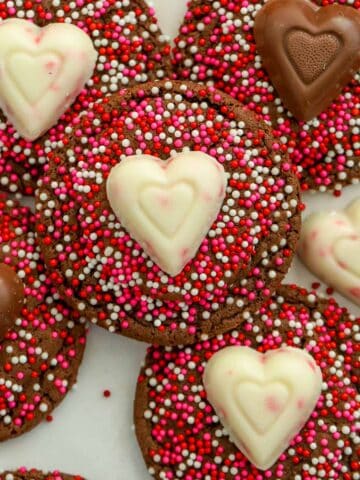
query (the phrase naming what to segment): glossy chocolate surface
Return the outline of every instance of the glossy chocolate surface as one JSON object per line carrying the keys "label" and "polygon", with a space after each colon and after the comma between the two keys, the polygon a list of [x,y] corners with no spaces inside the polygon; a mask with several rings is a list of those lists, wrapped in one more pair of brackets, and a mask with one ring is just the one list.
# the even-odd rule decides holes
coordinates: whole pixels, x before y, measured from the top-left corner
{"label": "glossy chocolate surface", "polygon": [[341,92],[344,86],[350,82],[360,67],[360,12],[350,7],[335,5],[320,7],[307,0],[270,0],[258,13],[255,20],[254,31],[258,52],[274,86],[285,105],[298,120],[308,121],[324,111]]}

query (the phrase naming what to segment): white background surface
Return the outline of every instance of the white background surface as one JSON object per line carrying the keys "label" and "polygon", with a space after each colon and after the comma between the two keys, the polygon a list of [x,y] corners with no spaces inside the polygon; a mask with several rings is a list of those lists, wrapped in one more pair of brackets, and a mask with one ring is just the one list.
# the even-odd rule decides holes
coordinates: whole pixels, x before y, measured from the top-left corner
{"label": "white background surface", "polygon": [[[52,423],[44,423],[33,431],[19,438],[0,445],[0,470],[24,466],[42,469],[58,469],[65,472],[83,475],[89,480],[150,480],[145,467],[132,430],[132,407],[137,375],[145,353],[145,345],[110,334],[98,328],[92,328],[88,338],[88,345],[76,387],[53,414],[54,418]],[[153,0],[163,32],[174,37],[185,12],[186,0]],[[330,195],[319,194],[307,195],[303,198],[308,206],[305,215],[315,210],[341,208],[360,193],[360,186],[346,188],[341,198],[335,198]],[[296,258],[287,280],[309,287],[315,280]],[[360,314],[360,310],[339,296],[340,303],[349,307],[354,314]],[[110,398],[105,399],[102,392],[108,388],[112,394]]]}

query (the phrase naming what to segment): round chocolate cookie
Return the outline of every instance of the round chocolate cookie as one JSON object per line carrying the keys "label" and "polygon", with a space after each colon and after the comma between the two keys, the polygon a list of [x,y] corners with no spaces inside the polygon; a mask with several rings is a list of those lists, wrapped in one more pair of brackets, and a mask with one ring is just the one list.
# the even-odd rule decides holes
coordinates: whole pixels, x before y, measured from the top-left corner
{"label": "round chocolate cookie", "polygon": [[[23,306],[19,315],[7,323],[0,339],[0,442],[19,435],[35,427],[40,421],[44,420],[63,399],[75,383],[85,346],[85,327],[84,320],[59,299],[59,295],[52,285],[35,240],[34,216],[28,208],[20,206],[1,194],[0,199],[0,262],[12,268],[23,285],[24,293]],[[18,302],[17,292],[14,292],[13,299],[15,310]],[[0,282],[4,281],[0,269]]]}
{"label": "round chocolate cookie", "polygon": [[34,469],[28,470],[23,468],[15,472],[5,472],[0,475],[0,480],[85,480],[84,478],[78,475],[73,476],[73,475],[64,474],[57,471],[46,473]]}
{"label": "round chocolate cookie", "polygon": [[[67,147],[55,149],[49,156],[50,161],[37,193],[37,232],[46,263],[52,271],[52,278],[71,306],[75,307],[94,323],[114,332],[152,343],[167,344],[192,343],[203,334],[214,336],[232,328],[240,322],[239,311],[255,309],[278,285],[289,267],[299,235],[301,206],[296,178],[278,143],[274,142],[267,127],[228,96],[218,91],[188,83],[166,81],[134,88],[109,97],[82,116],[63,140]],[[181,164],[179,153],[191,170],[187,172],[186,185],[201,183],[200,173],[203,160],[193,154],[195,150],[209,155],[218,170],[223,169],[227,175],[227,186],[219,213],[208,232],[200,232],[202,242],[194,258],[175,276],[166,275],[132,238],[112,210],[107,196],[108,178],[112,169],[135,155],[157,155],[161,167],[170,156],[172,162]],[[133,199],[124,209],[129,212],[145,199],[135,177],[152,186],[141,168],[129,181]],[[200,195],[196,185],[193,198],[180,214],[191,219],[192,230],[198,227],[192,215],[206,195]],[[145,220],[158,232],[164,225],[157,226],[157,213],[161,206],[156,199],[146,202],[142,210],[154,209],[146,213]],[[176,245],[185,221],[181,220],[180,225],[167,244]],[[157,246],[145,236],[142,243],[155,250]],[[181,178],[172,183],[173,188],[185,188]],[[183,204],[175,201],[176,215]],[[173,219],[170,212],[162,222]],[[182,243],[179,253],[187,255]],[[124,189],[118,184],[118,193]]]}
{"label": "round chocolate cookie", "polygon": [[37,25],[42,27],[54,22],[70,23],[79,27],[89,35],[98,54],[97,63],[92,77],[74,103],[66,112],[57,124],[41,137],[32,142],[22,139],[0,111],[0,188],[15,192],[19,191],[28,195],[33,194],[37,180],[43,169],[47,152],[53,143],[61,137],[70,121],[93,102],[124,87],[167,77],[170,71],[170,46],[158,27],[153,8],[149,7],[144,0],[108,0],[104,1],[82,0],[46,0],[41,2],[33,0],[18,0],[14,2],[0,2],[0,19],[5,20],[11,18],[30,19]]}
{"label": "round chocolate cookie", "polygon": [[[359,382],[360,368],[359,350],[360,342],[360,319],[352,317],[345,309],[338,306],[334,299],[320,299],[314,294],[295,286],[284,286],[279,288],[278,293],[265,303],[257,313],[246,315],[244,322],[235,331],[186,347],[174,347],[170,348],[150,347],[138,380],[135,404],[135,425],[137,438],[150,473],[157,479],[183,479],[261,480],[270,479],[293,480],[317,480],[322,479],[355,480],[359,471],[359,439],[357,427],[360,408]],[[307,350],[321,370],[323,379],[322,391],[315,409],[304,426],[271,469],[263,471],[256,469],[233,444],[208,400],[203,381],[204,371],[214,354],[229,346],[247,346],[262,353],[288,346]],[[224,375],[224,388],[231,388],[231,378]],[[236,385],[233,385],[233,395],[236,395]],[[314,365],[308,364],[314,371]]]}
{"label": "round chocolate cookie", "polygon": [[[286,145],[292,162],[296,165],[302,189],[329,190],[339,191],[344,185],[360,182],[360,78],[359,73],[352,76],[352,80],[326,110],[308,122],[298,121],[284,106],[283,102],[278,95],[265,69],[254,38],[254,22],[257,14],[265,4],[264,0],[250,2],[246,0],[192,0],[189,4],[188,10],[178,36],[175,41],[174,58],[176,78],[210,84],[228,93],[261,116],[274,128],[274,135],[282,145]],[[332,49],[339,47],[330,44],[335,39],[320,33],[327,32],[327,24],[319,23],[319,35],[300,34],[300,44],[288,48],[288,54],[297,54],[296,69],[304,69],[299,73],[306,85],[310,84],[332,61]],[[284,83],[284,89],[288,88],[286,73],[282,72],[277,76],[277,81]],[[317,98],[321,98],[327,88],[318,81],[316,85],[318,92]],[[360,10],[359,1],[345,0],[341,3]],[[324,6],[334,2],[325,0],[315,0],[315,4]],[[295,10],[290,20],[295,24],[299,16]],[[317,62],[320,54],[325,56],[319,70]],[[301,32],[303,27],[299,26],[288,30]],[[276,40],[276,48],[281,49],[282,42]],[[324,19],[325,15],[313,18]],[[280,19],[277,25],[283,25]],[[267,22],[273,24],[273,20]]]}

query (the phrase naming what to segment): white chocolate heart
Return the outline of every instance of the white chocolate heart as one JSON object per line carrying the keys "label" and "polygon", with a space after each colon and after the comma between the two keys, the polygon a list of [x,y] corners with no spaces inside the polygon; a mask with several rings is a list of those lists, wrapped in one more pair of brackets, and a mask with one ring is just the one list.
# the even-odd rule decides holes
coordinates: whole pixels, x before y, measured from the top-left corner
{"label": "white chocolate heart", "polygon": [[[261,385],[247,381],[239,384],[236,389],[236,400],[239,407],[242,411],[247,420],[259,434],[264,434],[270,429],[284,409],[289,396],[289,392],[285,384],[278,382],[274,382],[269,384]],[[266,415],[263,415],[264,411],[266,411]]]}
{"label": "white chocolate heart", "polygon": [[334,256],[338,263],[340,265],[347,270],[356,276],[360,279],[360,235],[359,237],[347,238],[342,238],[336,241],[333,248]]}
{"label": "white chocolate heart", "polygon": [[309,353],[304,350],[289,347],[285,347],[262,354],[247,347],[228,347],[221,350],[212,357],[206,366],[203,379],[207,397],[233,441],[246,457],[259,469],[266,470],[272,466],[305,424],[315,407],[321,393],[322,381],[321,371]]}
{"label": "white chocolate heart", "polygon": [[[194,199],[194,189],[189,183],[179,183],[169,187],[159,186],[150,186],[143,191],[140,195],[139,201],[141,206],[145,213],[154,223],[163,234],[168,237],[172,237],[182,225]],[[159,215],[159,211],[163,211],[164,215]]]}
{"label": "white chocolate heart", "polygon": [[97,53],[89,37],[78,27],[68,24],[50,24],[42,29],[26,20],[14,19],[8,19],[0,24],[0,106],[6,116],[21,136],[28,140],[35,140],[55,124],[60,117],[73,102],[93,73],[97,57]]}
{"label": "white chocolate heart", "polygon": [[304,264],[316,275],[322,280],[356,303],[360,306],[360,198],[354,202],[345,211],[323,212],[314,214],[308,217],[303,224],[299,246],[299,255]]}
{"label": "white chocolate heart", "polygon": [[[36,104],[45,92],[49,89],[56,79],[62,66],[62,58],[53,53],[46,53],[36,56],[21,52],[17,52],[9,56],[5,64],[8,72],[12,80],[28,103],[32,105]],[[45,68],[47,70],[45,75],[44,72]]]}
{"label": "white chocolate heart", "polygon": [[107,196],[114,213],[133,238],[141,245],[144,250],[162,270],[172,276],[177,275],[194,256],[217,216],[225,196],[227,180],[224,168],[213,158],[201,152],[180,153],[167,161],[146,155],[128,157],[112,169],[107,181]]}

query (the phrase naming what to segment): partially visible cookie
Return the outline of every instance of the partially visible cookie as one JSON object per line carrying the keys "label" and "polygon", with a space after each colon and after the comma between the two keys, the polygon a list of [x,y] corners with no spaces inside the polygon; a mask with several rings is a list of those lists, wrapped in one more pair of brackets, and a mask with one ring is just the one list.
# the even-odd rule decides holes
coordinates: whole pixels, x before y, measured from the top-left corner
{"label": "partially visible cookie", "polygon": [[[240,320],[239,311],[256,308],[271,294],[288,270],[299,236],[301,207],[298,184],[286,156],[265,125],[230,97],[218,91],[187,82],[164,81],[133,88],[107,98],[86,113],[69,129],[63,140],[67,148],[55,144],[44,177],[40,180],[37,198],[38,223],[37,231],[40,244],[55,283],[71,306],[76,308],[92,322],[113,332],[152,343],[167,344],[192,343],[203,334],[213,336],[235,327]],[[111,206],[108,197],[110,172],[129,161],[131,156],[150,155],[160,158],[158,166],[152,159],[152,172],[184,161],[188,166],[187,177],[174,178],[152,197],[143,196],[145,189],[158,188],[157,182],[143,176],[146,165],[130,177],[133,201],[123,202],[121,210],[125,215],[140,204],[145,223],[167,238],[167,245],[174,245],[193,210],[199,203],[210,201],[198,184],[205,181],[200,165],[205,160],[193,152],[201,152],[210,156],[217,169],[226,171],[227,187],[219,187],[223,200],[210,230],[202,232],[202,241],[194,258],[187,260],[181,272],[174,276],[165,273],[143,250],[156,251],[160,246],[144,236],[142,247],[133,238]],[[159,225],[159,212],[166,188],[170,188],[175,196],[190,185],[195,197],[177,201],[174,215],[183,215],[175,232],[168,234],[163,224]],[[116,204],[118,196],[129,186],[118,183],[111,186]],[[187,258],[188,250],[181,243],[183,255]],[[173,219],[170,212],[161,222]]]}
{"label": "partially visible cookie", "polygon": [[32,142],[26,141],[19,136],[0,111],[0,187],[11,192],[21,192],[29,195],[33,194],[37,180],[46,161],[46,154],[52,143],[61,137],[70,121],[93,102],[124,87],[167,77],[170,73],[170,46],[158,27],[154,9],[148,6],[144,0],[111,0],[105,1],[81,0],[76,1],[64,0],[48,0],[40,2],[32,0],[19,0],[15,2],[0,2],[0,19],[19,18],[29,19],[41,27],[53,22],[70,23],[79,27],[89,35],[98,54],[97,63],[92,77],[74,103],[55,126],[46,134]]}
{"label": "partially visible cookie", "polygon": [[[212,339],[206,339],[191,346],[178,348],[150,347],[138,379],[134,418],[137,438],[150,473],[157,479],[170,478],[240,480],[265,480],[270,478],[286,480],[303,480],[328,479],[355,480],[359,471],[359,449],[358,422],[360,410],[360,319],[352,316],[332,299],[320,299],[314,294],[295,286],[284,286],[279,288],[277,294],[265,303],[256,314],[248,314],[237,329]],[[263,353],[286,346],[307,350],[321,369],[323,380],[322,393],[315,409],[305,426],[271,469],[262,472],[255,468],[232,442],[208,400],[203,382],[204,370],[214,354],[229,346],[246,346]]]}
{"label": "partially visible cookie", "polygon": [[298,251],[298,255],[306,267],[323,281],[356,304],[360,307],[360,259],[359,255],[360,237],[360,198],[357,198],[344,209],[329,211],[317,211],[305,219],[301,233]]}
{"label": "partially visible cookie", "polygon": [[51,282],[51,275],[47,272],[35,239],[34,224],[34,217],[29,208],[20,206],[1,193],[0,198],[0,261],[13,269],[24,286],[24,302],[20,315],[10,324],[0,340],[0,442],[25,433],[47,417],[51,412],[65,397],[75,383],[85,347],[86,336],[84,319],[61,301],[57,292]]}
{"label": "partially visible cookie", "polygon": [[[360,73],[356,74],[340,95],[327,109],[309,122],[299,122],[287,111],[273,86],[265,69],[254,38],[254,23],[256,15],[265,4],[264,0],[250,2],[246,0],[191,0],[178,36],[175,41],[174,58],[176,78],[210,84],[228,93],[261,116],[272,125],[276,138],[288,148],[291,161],[296,165],[302,189],[329,190],[339,191],[344,185],[360,182]],[[359,3],[349,0],[339,3],[360,10]],[[326,0],[316,0],[315,4],[326,6],[331,3]],[[304,61],[307,66],[310,62],[305,55]],[[314,51],[316,43],[313,39],[314,44],[310,50]]]}
{"label": "partially visible cookie", "polygon": [[0,474],[0,480],[85,480],[84,478],[78,475],[73,476],[73,475],[64,474],[57,471],[46,473],[34,469],[28,470],[23,468],[19,470],[14,472],[8,471]]}

